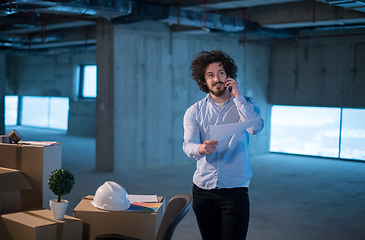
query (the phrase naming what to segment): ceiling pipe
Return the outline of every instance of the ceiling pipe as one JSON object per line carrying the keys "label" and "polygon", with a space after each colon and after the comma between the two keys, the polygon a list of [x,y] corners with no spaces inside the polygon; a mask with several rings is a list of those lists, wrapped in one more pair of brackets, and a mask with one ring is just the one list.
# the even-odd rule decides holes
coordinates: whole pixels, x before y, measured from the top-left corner
{"label": "ceiling pipe", "polygon": [[11,8],[11,4],[3,4],[1,9],[2,11],[0,15],[4,16],[12,14],[19,12],[35,12],[39,13],[62,14],[67,13],[67,14],[96,16],[105,18],[110,19],[130,14],[131,9],[132,1],[116,0],[100,1],[80,0],[64,2],[51,1],[33,0],[18,0],[15,8]]}
{"label": "ceiling pipe", "polygon": [[[70,47],[81,46],[90,45],[94,45],[96,44],[96,40],[94,39],[83,39],[85,40],[69,41],[65,42],[49,43],[45,43],[33,45],[32,44],[30,48],[31,50],[42,49],[55,48]],[[26,50],[24,49],[29,49],[29,45],[25,45],[17,43],[0,43],[0,46],[11,47],[17,47],[15,48]]]}
{"label": "ceiling pipe", "polygon": [[312,13],[313,23],[317,22],[316,21],[315,15],[316,5],[316,0],[312,0]]}
{"label": "ceiling pipe", "polygon": [[[47,27],[47,31],[55,30],[59,29],[75,27],[79,27],[86,26],[95,25],[95,23],[94,21],[90,21],[80,20],[82,21],[69,22],[56,24],[48,25]],[[1,32],[1,34],[5,35],[16,34],[23,34],[36,32],[40,32],[42,29],[42,27],[33,27],[31,28],[26,28],[13,30],[9,30]]]}
{"label": "ceiling pipe", "polygon": [[[244,30],[253,31],[275,38],[290,38],[295,36],[295,32],[279,29],[272,29],[262,27],[245,19],[245,24],[242,20],[208,12],[199,12],[184,10],[177,6],[165,5],[153,2],[113,0],[104,1],[78,0],[65,2],[33,0],[18,0],[15,8],[12,13],[18,12],[30,13],[55,15],[62,17],[66,14],[72,18],[72,16],[90,16],[92,21],[76,21],[68,23],[52,24],[47,25],[47,31],[64,28],[80,26],[86,26],[95,24],[93,18],[101,17],[110,21],[114,24],[123,24],[141,21],[148,19],[161,21],[171,25],[175,24],[201,28],[207,31],[213,30],[232,33],[239,33]],[[23,34],[46,31],[41,27],[29,27],[21,29],[11,30],[1,32],[2,35],[8,36],[12,34]],[[75,44],[70,42],[56,44],[33,44],[31,48],[54,48],[70,46],[78,46],[79,43]],[[0,11],[6,11],[9,9],[5,6],[0,4]],[[18,44],[14,44],[13,47],[20,48]],[[25,45],[22,49],[29,48],[29,45]],[[9,42],[5,45],[9,46]]]}
{"label": "ceiling pipe", "polygon": [[[64,2],[33,0],[18,0],[16,11],[12,12],[31,12],[61,15],[67,13],[77,15],[88,15],[96,17],[102,17],[111,21],[115,24],[122,23],[128,23],[142,21],[147,19],[158,20],[165,22],[171,25],[175,24],[202,28],[213,29],[225,32],[241,32],[244,28],[242,20],[208,12],[198,12],[186,10],[173,6],[160,4],[155,2],[137,1],[114,0],[102,1],[80,0]],[[8,34],[30,32],[40,31],[35,28],[33,30],[29,29],[4,31],[3,33]],[[250,30],[258,30],[257,24],[252,24],[253,28]],[[269,30],[262,32],[269,34],[278,30]],[[48,25],[47,30],[52,29]],[[289,32],[285,32],[286,38]],[[261,27],[259,30],[265,29]],[[204,21],[202,25],[202,20]]]}
{"label": "ceiling pipe", "polygon": [[[148,19],[157,20],[161,20],[170,24],[170,25],[179,23],[182,25],[200,27],[204,27],[229,32],[238,32],[243,30],[243,26],[241,20],[227,17],[222,15],[205,12],[204,13],[185,10],[175,7],[152,2],[140,1],[132,1],[114,0],[102,1],[80,0],[66,2],[31,0],[17,0],[17,8],[12,12],[35,12],[40,14],[44,13],[49,14],[61,15],[66,13],[76,15],[87,15],[97,17],[102,17],[109,20],[116,24],[121,23],[129,23],[141,21]],[[3,5],[2,11],[7,10]],[[202,25],[202,19],[204,22],[203,26]]]}

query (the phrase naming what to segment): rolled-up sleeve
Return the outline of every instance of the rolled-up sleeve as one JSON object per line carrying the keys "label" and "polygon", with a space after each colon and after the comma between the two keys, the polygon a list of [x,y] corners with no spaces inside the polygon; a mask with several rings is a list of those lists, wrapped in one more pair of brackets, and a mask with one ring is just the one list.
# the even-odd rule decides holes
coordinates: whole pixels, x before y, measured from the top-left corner
{"label": "rolled-up sleeve", "polygon": [[200,133],[197,122],[196,117],[197,107],[194,105],[187,109],[187,110],[184,116],[183,122],[184,128],[184,137],[183,150],[188,157],[193,159],[198,160],[204,156],[199,153],[199,152],[198,148],[201,143]]}
{"label": "rolled-up sleeve", "polygon": [[261,132],[264,126],[264,122],[260,115],[260,110],[255,100],[252,99],[248,97],[245,97],[241,95],[238,96],[238,97],[233,100],[237,108],[241,123],[243,121],[244,121],[256,118],[260,119],[251,127],[247,129],[247,133],[248,132],[253,135],[257,134],[257,133]]}

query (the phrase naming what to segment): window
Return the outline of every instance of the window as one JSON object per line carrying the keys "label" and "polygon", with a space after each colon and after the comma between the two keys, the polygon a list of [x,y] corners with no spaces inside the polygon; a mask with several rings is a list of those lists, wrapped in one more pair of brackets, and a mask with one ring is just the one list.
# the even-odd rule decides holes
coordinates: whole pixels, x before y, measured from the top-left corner
{"label": "window", "polygon": [[280,106],[276,105],[272,107],[271,122],[271,128],[270,151],[297,154],[338,158],[343,158],[365,160],[365,150],[362,150],[365,143],[365,127],[363,123],[365,122],[365,109],[349,109],[317,107]]}
{"label": "window", "polygon": [[96,98],[97,94],[97,69],[96,65],[80,65],[79,70],[79,79],[78,96],[81,98]]}
{"label": "window", "polygon": [[64,97],[50,97],[49,99],[50,103],[49,112],[49,128],[56,129],[66,130],[68,129],[68,125],[69,99]]}
{"label": "window", "polygon": [[22,99],[22,106],[21,115],[22,113],[21,121],[21,125],[37,127],[56,129],[63,130],[68,130],[68,120],[69,102],[69,98],[59,97],[42,97],[24,96]]}
{"label": "window", "polygon": [[40,127],[43,127],[48,128],[49,105],[49,98],[47,97],[38,97],[24,96],[22,99],[21,121],[21,125]]}
{"label": "window", "polygon": [[[20,125],[46,128],[64,130],[68,130],[69,103],[69,99],[64,97],[45,97],[25,96],[21,98],[22,105],[20,113]],[[13,125],[17,125],[18,121],[18,112],[19,100],[18,96],[12,96],[8,95],[10,96],[5,96],[5,126]]]}
{"label": "window", "polygon": [[341,136],[340,157],[348,159],[358,159],[365,160],[365,147],[364,149],[365,143],[365,109],[343,109],[342,122]]}
{"label": "window", "polygon": [[11,125],[17,125],[18,115],[18,96],[7,95],[9,96],[5,96],[5,124],[6,126]]}

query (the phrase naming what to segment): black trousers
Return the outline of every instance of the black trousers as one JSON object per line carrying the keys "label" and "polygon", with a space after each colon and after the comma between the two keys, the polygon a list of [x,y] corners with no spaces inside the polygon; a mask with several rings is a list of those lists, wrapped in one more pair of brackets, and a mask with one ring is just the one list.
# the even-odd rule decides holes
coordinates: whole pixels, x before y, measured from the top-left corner
{"label": "black trousers", "polygon": [[249,204],[248,189],[244,187],[240,188],[203,190],[195,185],[193,187],[193,209],[195,213],[201,235],[202,235],[202,240],[245,240],[247,235],[249,220]]}

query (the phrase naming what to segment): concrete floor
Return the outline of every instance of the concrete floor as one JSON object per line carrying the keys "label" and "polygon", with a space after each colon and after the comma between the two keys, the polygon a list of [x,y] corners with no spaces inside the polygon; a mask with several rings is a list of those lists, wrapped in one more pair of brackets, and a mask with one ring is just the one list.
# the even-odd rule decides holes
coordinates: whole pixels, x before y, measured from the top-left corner
{"label": "concrete floor", "polygon": [[[281,154],[268,154],[250,158],[254,175],[249,190],[251,205],[251,219],[247,240],[365,240],[365,162],[357,162]],[[63,155],[62,160],[62,167],[68,169],[74,174],[76,183],[71,193],[63,197],[69,200],[68,215],[72,215],[72,211],[84,195],[94,194],[98,187],[108,180],[114,181],[120,184],[131,194],[155,194],[166,197],[168,201],[173,195],[185,192],[191,192],[191,181],[195,166],[194,161],[173,166],[156,169],[150,169],[117,173],[104,173],[95,171],[95,139],[70,136],[61,131],[39,129],[20,127],[14,127],[23,136],[23,140],[42,140],[62,142]],[[199,240],[200,236],[193,211],[191,210],[177,227],[173,237],[174,240]],[[6,133],[10,132],[13,128],[6,128]]]}

